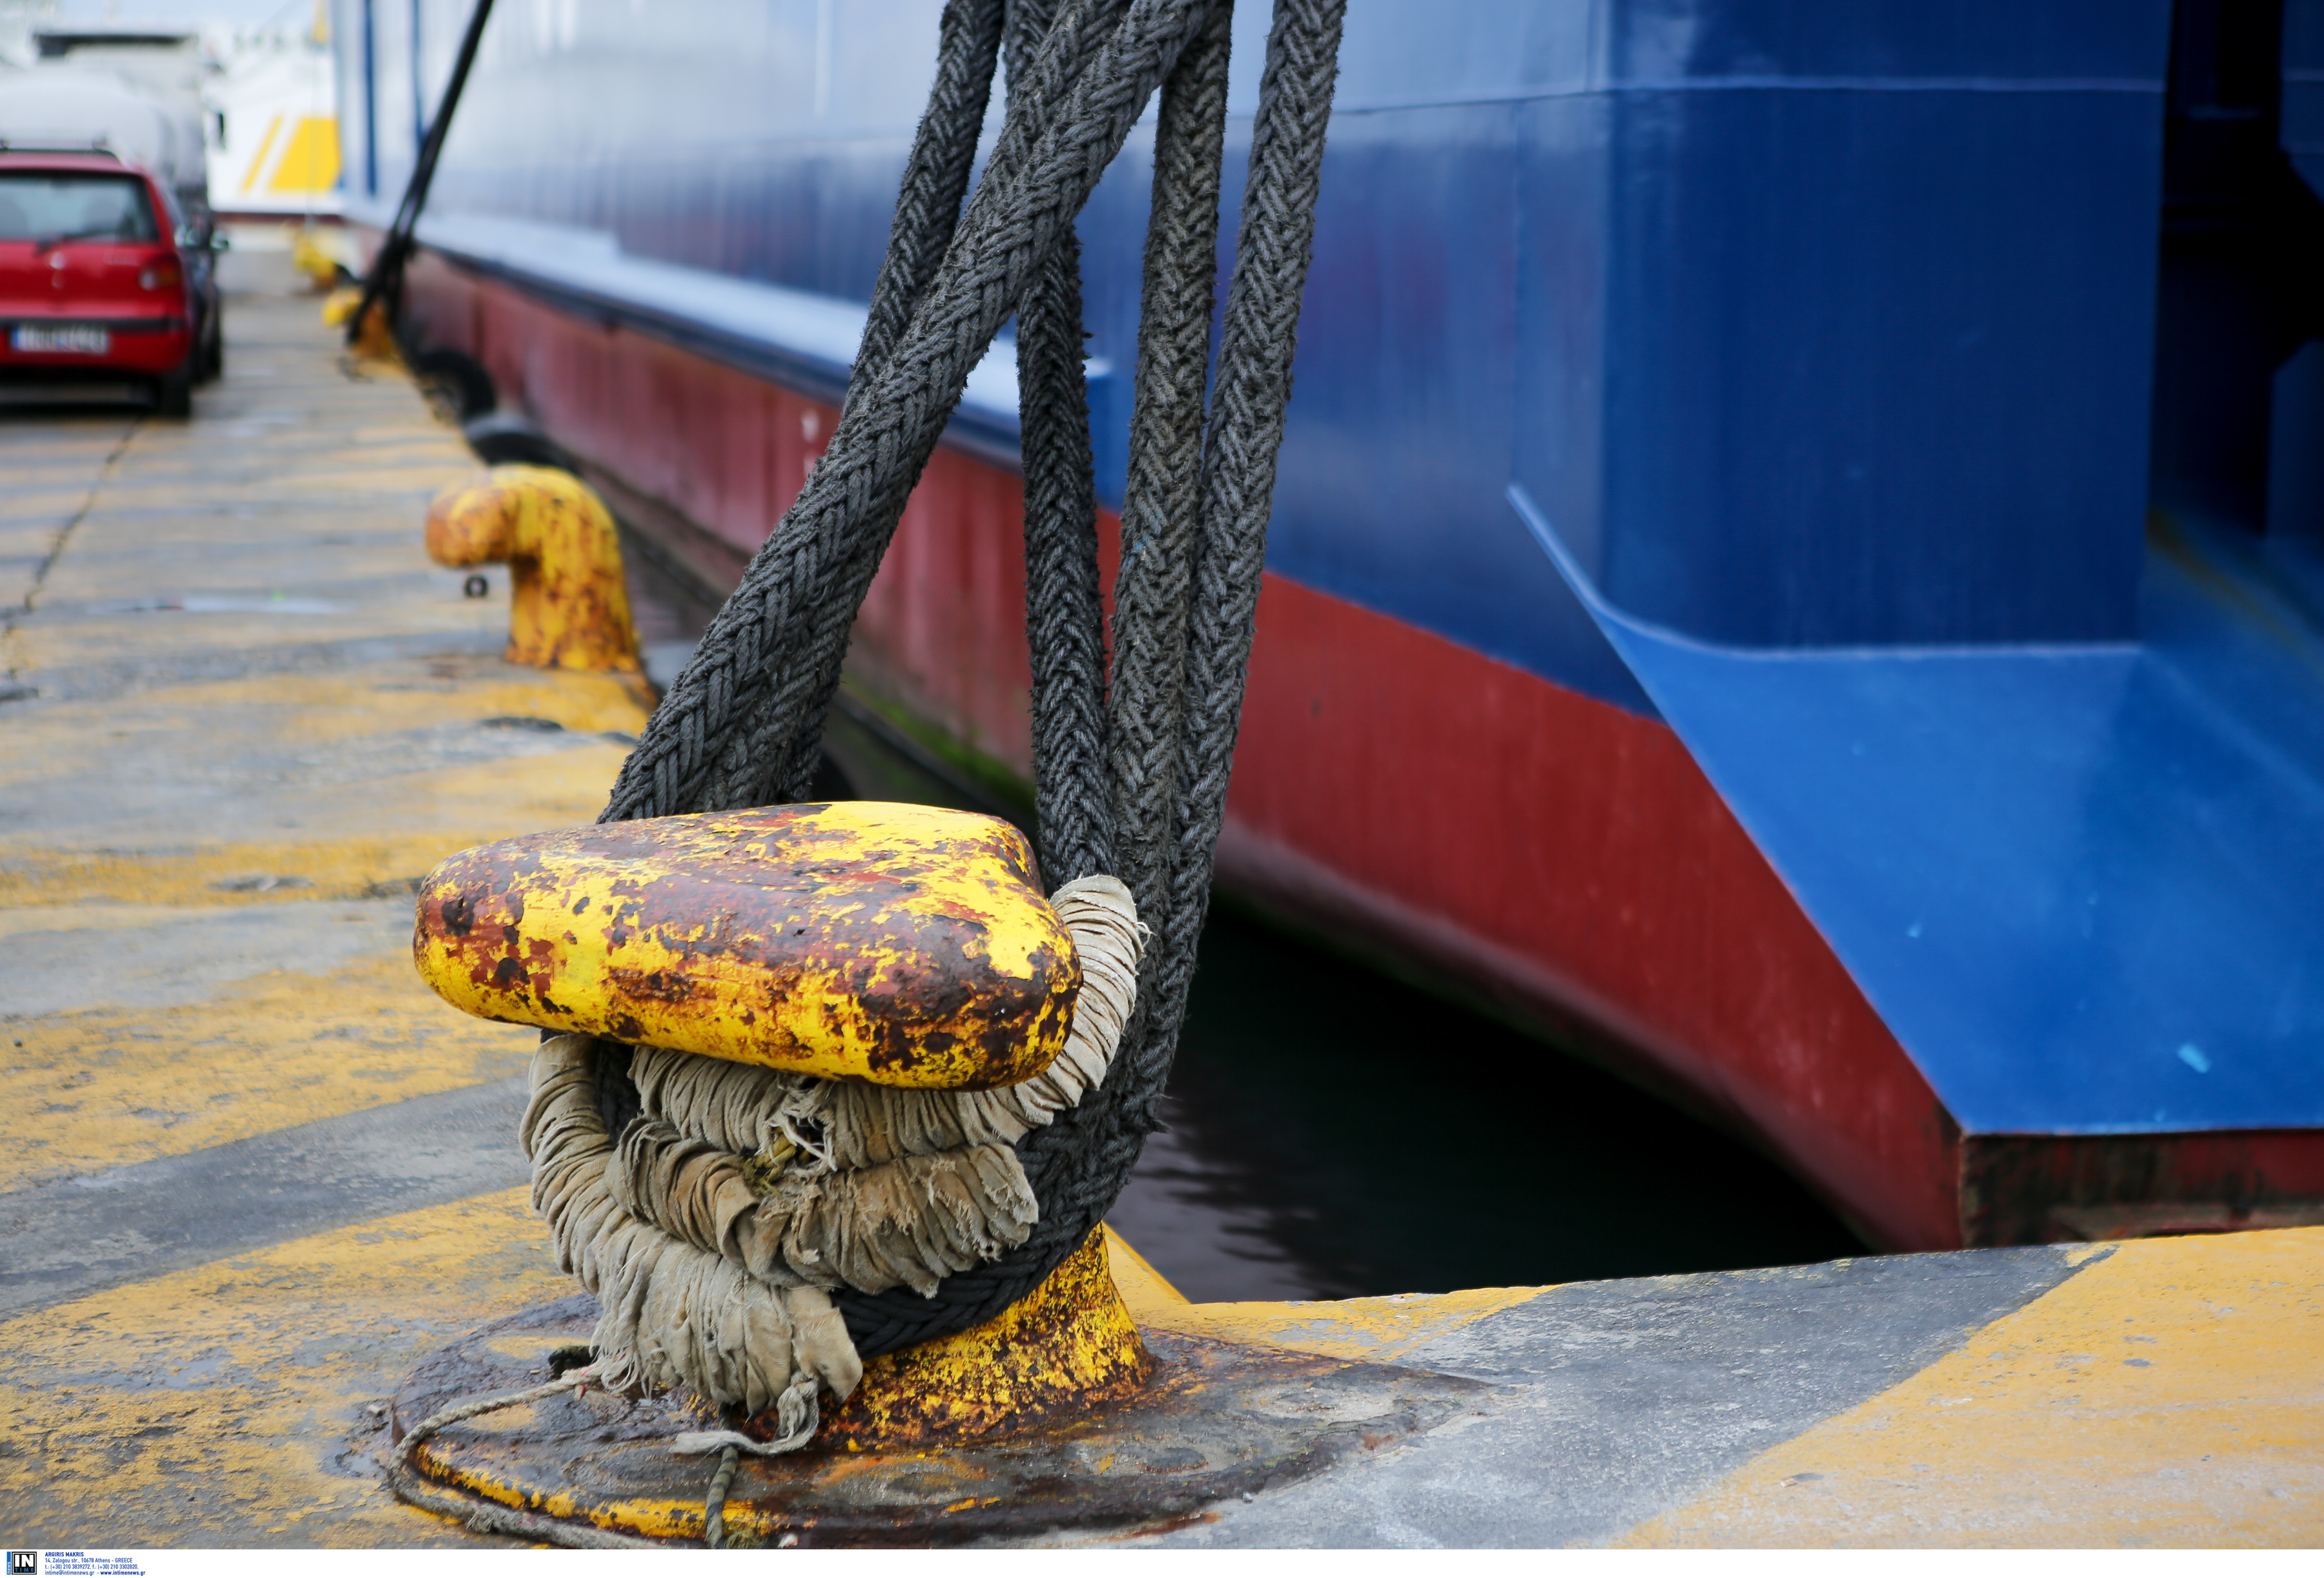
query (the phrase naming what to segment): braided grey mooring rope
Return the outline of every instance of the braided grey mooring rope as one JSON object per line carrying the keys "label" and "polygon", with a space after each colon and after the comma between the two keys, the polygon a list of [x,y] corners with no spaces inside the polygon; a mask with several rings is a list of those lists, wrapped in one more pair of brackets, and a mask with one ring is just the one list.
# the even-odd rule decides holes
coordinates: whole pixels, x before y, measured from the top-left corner
{"label": "braided grey mooring rope", "polygon": [[[1016,1143],[1040,1211],[1029,1238],[991,1262],[946,1276],[934,1293],[839,1291],[835,1301],[865,1358],[953,1333],[991,1317],[1035,1286],[1084,1241],[1127,1182],[1167,1075],[1194,967],[1240,715],[1346,0],[1276,0],[1214,387],[1204,401],[1222,154],[1231,0],[949,0],[943,16],[935,86],[906,167],[893,229],[842,418],[821,461],[674,683],[620,776],[604,821],[742,807],[805,795],[853,623],[903,510],[975,363],[1012,313],[1018,315],[1038,848],[1049,884],[1105,872],[1121,877],[1154,932],[1113,1077],[1074,1108]],[[1161,89],[1109,697],[1084,378],[1075,217],[1155,90]],[[1011,78],[1006,119],[983,177],[961,210],[996,60],[1005,48]]]}

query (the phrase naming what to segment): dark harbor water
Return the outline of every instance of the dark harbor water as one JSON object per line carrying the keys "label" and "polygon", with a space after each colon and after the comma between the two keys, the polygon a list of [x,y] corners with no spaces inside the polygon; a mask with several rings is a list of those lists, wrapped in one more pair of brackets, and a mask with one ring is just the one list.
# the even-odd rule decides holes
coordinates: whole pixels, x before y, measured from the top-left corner
{"label": "dark harbor water", "polygon": [[[1738,1142],[1545,1042],[1222,906],[1205,927],[1185,1030],[1164,1108],[1168,1130],[1153,1137],[1110,1223],[1185,1295],[1197,1301],[1338,1297],[1795,1264],[1863,1252],[1861,1241],[1789,1175]],[[917,801],[1024,817],[1004,789],[984,788],[845,695],[830,724],[820,797]],[[672,588],[633,562],[632,588],[646,640],[671,641],[652,667],[672,674],[709,609],[677,604]]]}
{"label": "dark harbor water", "polygon": [[1327,1297],[1542,1283],[1813,1261],[1861,1252],[1863,1245],[1787,1174],[1723,1134],[1544,1042],[1237,914],[1215,912],[1205,930],[1185,1028],[1165,1106],[1171,1130],[1152,1139],[1112,1225],[1194,1299]]}

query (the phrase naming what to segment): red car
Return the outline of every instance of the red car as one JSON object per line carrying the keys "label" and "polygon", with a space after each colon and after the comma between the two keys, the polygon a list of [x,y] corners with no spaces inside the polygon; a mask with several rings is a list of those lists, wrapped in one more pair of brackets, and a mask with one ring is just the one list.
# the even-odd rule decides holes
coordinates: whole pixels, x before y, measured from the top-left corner
{"label": "red car", "polygon": [[105,153],[0,152],[0,377],[13,381],[133,380],[151,386],[157,410],[168,417],[189,415],[191,385],[217,370],[220,328],[208,236],[193,234],[162,183]]}

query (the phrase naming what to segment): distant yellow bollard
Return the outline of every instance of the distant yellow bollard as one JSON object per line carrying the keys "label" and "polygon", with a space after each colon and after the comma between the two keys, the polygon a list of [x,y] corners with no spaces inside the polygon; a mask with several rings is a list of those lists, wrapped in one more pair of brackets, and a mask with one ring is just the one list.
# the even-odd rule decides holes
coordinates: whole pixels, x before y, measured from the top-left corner
{"label": "distant yellow bollard", "polygon": [[[400,355],[383,303],[374,302],[366,316],[363,330],[349,348],[358,355],[377,360],[399,361]],[[321,309],[321,318],[327,328],[344,328],[361,302],[362,286],[351,284],[334,290],[326,299]]]}
{"label": "distant yellow bollard", "polygon": [[313,288],[318,291],[331,289],[343,274],[340,260],[319,244],[311,226],[290,229],[290,256],[293,266],[308,277]]}
{"label": "distant yellow bollard", "polygon": [[589,487],[566,472],[546,466],[495,466],[484,480],[448,489],[432,501],[425,524],[428,552],[436,562],[452,568],[506,561],[512,579],[509,661],[534,666],[595,671],[640,672],[642,667],[628,601],[617,532],[609,511]]}

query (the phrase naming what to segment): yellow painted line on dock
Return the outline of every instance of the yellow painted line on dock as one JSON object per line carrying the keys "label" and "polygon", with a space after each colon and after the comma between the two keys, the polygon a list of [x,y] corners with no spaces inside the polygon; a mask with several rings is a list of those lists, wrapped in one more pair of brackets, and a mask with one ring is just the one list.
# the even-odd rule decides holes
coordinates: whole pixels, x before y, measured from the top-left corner
{"label": "yellow painted line on dock", "polygon": [[1982,1329],[1959,1352],[1761,1456],[1697,1500],[1637,1527],[1625,1543],[1645,1546],[2295,1546],[2324,1544],[2324,1228],[2126,1242],[2033,1303]]}
{"label": "yellow painted line on dock", "polygon": [[[148,1010],[86,1010],[12,1023],[0,1045],[0,1141],[12,1163],[0,1177],[0,1195],[110,1167],[181,1155],[297,1124],[521,1074],[539,1033],[453,1014],[416,983],[407,951],[364,955],[325,975],[278,971],[229,985],[204,1001]],[[114,927],[177,911],[126,910],[108,918],[94,907],[67,914],[100,918]]]}
{"label": "yellow painted line on dock", "polygon": [[1388,1363],[1434,1340],[1551,1291],[1547,1287],[1466,1289],[1441,1295],[1412,1294],[1325,1301],[1191,1302],[1110,1225],[1106,1232],[1110,1264],[1125,1306],[1139,1325],[1224,1342],[1268,1345],[1335,1359]]}
{"label": "yellow painted line on dock", "polygon": [[[112,924],[130,924],[130,907],[229,908],[336,899],[386,897],[462,847],[540,828],[511,818],[505,830],[484,823],[452,834],[383,830],[380,836],[339,841],[219,843],[181,851],[124,853],[109,849],[11,849],[0,854],[0,906],[17,907],[0,922],[0,933],[71,923],[51,918],[51,909],[116,904]],[[576,775],[596,781],[583,763]]]}
{"label": "yellow painted line on dock", "polygon": [[[630,746],[619,738],[643,727],[645,699],[634,686],[604,677],[537,675],[489,660],[456,656],[409,660],[325,675],[279,674],[202,686],[176,686],[37,712],[15,723],[8,761],[0,763],[0,793],[22,800],[44,793],[67,801],[102,795],[126,759],[173,764],[241,790],[230,815],[144,796],[115,815],[68,815],[23,834],[0,836],[0,906],[78,904],[102,900],[211,905],[362,894],[385,882],[418,877],[456,849],[512,834],[591,820]],[[401,746],[401,741],[494,721],[556,724],[571,738],[544,743],[541,752],[448,767]],[[297,881],[257,891],[234,884],[265,875]]]}
{"label": "yellow painted line on dock", "polygon": [[1549,1287],[1470,1288],[1443,1294],[1409,1294],[1324,1301],[1267,1301],[1131,1307],[1141,1323],[1187,1334],[1235,1343],[1264,1344],[1334,1359],[1390,1363],[1427,1343],[1543,1295]]}
{"label": "yellow painted line on dock", "polygon": [[373,1457],[380,1435],[365,1406],[392,1393],[418,1361],[475,1325],[572,1289],[550,1264],[546,1232],[516,1189],[346,1227],[0,1321],[0,1493],[12,1538],[34,1546],[367,1546],[466,1543],[474,1537],[455,1525],[393,1502]]}

